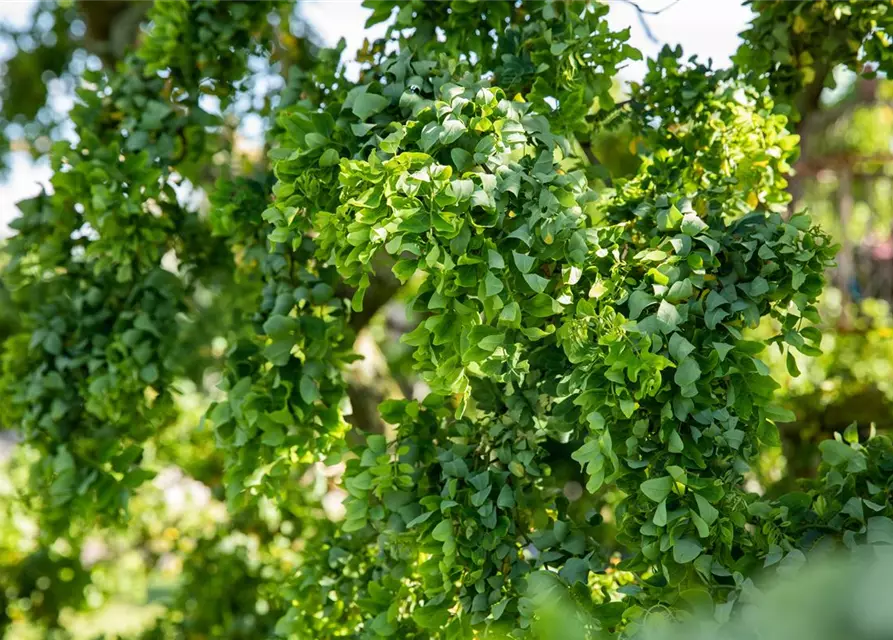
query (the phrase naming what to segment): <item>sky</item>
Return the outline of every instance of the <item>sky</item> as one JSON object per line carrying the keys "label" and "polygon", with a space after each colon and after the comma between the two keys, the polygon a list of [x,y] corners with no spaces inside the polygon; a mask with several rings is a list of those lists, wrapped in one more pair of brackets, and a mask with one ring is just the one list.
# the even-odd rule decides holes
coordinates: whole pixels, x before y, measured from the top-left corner
{"label": "sky", "polygon": [[[686,55],[696,54],[703,59],[712,58],[716,66],[726,66],[740,41],[738,34],[744,30],[752,15],[751,11],[737,0],[637,0],[637,5],[646,11],[661,11],[656,15],[644,16],[657,42],[652,41],[641,24],[638,13],[632,4],[621,0],[609,0],[610,11],[607,19],[614,30],[631,28],[631,44],[643,52],[646,57],[654,56],[664,44],[682,45]],[[326,44],[335,44],[341,36],[346,39],[348,52],[355,51],[367,35],[375,36],[381,33],[382,25],[367,33],[364,24],[369,12],[360,5],[360,0],[303,0],[299,8]],[[0,238],[9,234],[7,223],[19,213],[14,202],[33,196],[49,180],[50,172],[46,165],[35,166],[24,152],[13,154],[11,171],[8,179],[0,183]],[[26,25],[34,0],[0,0],[0,20],[20,25]],[[626,80],[641,78],[645,68],[645,62],[636,62],[623,71]]]}

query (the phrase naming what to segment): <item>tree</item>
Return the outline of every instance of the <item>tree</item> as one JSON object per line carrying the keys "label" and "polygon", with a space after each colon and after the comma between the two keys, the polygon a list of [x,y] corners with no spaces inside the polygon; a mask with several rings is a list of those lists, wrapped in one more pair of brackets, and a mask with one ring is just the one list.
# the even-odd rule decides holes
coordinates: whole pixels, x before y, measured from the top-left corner
{"label": "tree", "polygon": [[[281,26],[289,7],[274,2],[169,2],[153,4],[138,50],[113,69],[87,74],[72,118],[80,140],[53,146],[54,191],[23,204],[4,277],[17,305],[21,327],[4,343],[1,416],[39,454],[30,470],[31,494],[46,545],[59,537],[77,544],[93,526],[117,526],[127,519],[154,469],[145,452],[160,449],[177,460],[178,385],[216,366],[213,337],[225,336],[228,347],[219,396],[208,410],[233,529],[255,535],[262,572],[247,554],[224,563],[216,533],[194,550],[186,581],[152,637],[210,632],[227,637],[524,637],[569,620],[581,634],[635,633],[657,609],[678,614],[705,603],[728,616],[761,574],[797,566],[816,546],[893,544],[889,491],[893,446],[884,435],[860,443],[856,428],[823,442],[817,477],[785,496],[760,498],[745,482],[763,452],[781,444],[776,424],[794,418],[773,400],[777,385],[760,353],[776,344],[796,374],[795,351],[819,356],[818,299],[835,252],[831,239],[791,204],[788,180],[799,146],[789,128],[807,120],[811,100],[837,66],[890,65],[888,5],[762,2],[734,67],[718,71],[665,48],[626,101],[616,102],[611,81],[625,61],[641,57],[605,20],[606,6],[587,2],[414,2],[373,2],[370,25],[391,20],[386,35],[359,51],[362,73],[354,82],[337,63],[341,48],[302,55]],[[207,104],[209,95],[230,115],[258,77],[249,61],[265,54],[285,77],[283,94],[256,110],[268,117],[268,160],[241,167],[232,154],[232,129]],[[393,384],[371,384],[355,375],[356,345],[373,332],[403,331],[380,324],[398,296],[405,296],[405,352],[369,341]],[[195,585],[206,585],[219,603],[230,582],[206,577],[211,567],[244,579],[273,603],[259,616],[232,594],[218,616],[196,605]],[[346,499],[341,523],[322,517],[318,495],[298,479],[336,475],[342,467]],[[598,158],[604,136],[620,126],[636,137],[637,162],[615,164]],[[770,60],[757,45],[789,27],[798,36]],[[207,198],[207,216],[175,187]],[[286,561],[276,550],[291,545],[302,551]],[[196,468],[212,484],[217,470]],[[567,603],[550,614],[543,602]]]}

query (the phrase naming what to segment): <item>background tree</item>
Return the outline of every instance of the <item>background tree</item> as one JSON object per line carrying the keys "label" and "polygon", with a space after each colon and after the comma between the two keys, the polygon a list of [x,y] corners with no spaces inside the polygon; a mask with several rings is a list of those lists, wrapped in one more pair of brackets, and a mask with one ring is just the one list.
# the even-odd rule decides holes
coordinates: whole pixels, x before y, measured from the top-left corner
{"label": "background tree", "polygon": [[[605,23],[606,7],[593,3],[456,3],[375,2],[369,25],[388,21],[386,36],[364,46],[357,81],[338,63],[343,48],[320,49],[294,24],[291,5],[272,2],[167,2],[94,12],[91,3],[45,6],[64,38],[41,35],[38,49],[22,48],[13,66],[35,64],[34,50],[53,49],[55,72],[83,78],[71,119],[77,139],[40,147],[40,126],[24,137],[54,163],[53,191],[22,204],[3,277],[16,307],[3,347],[2,420],[24,438],[3,501],[10,522],[35,522],[1,531],[6,621],[18,634],[28,622],[50,635],[89,634],[90,622],[70,612],[142,590],[163,609],[149,611],[143,632],[149,637],[458,637],[548,635],[562,619],[584,634],[635,633],[658,611],[677,617],[702,605],[727,618],[764,575],[798,566],[816,548],[892,542],[889,439],[852,429],[803,452],[790,471],[817,475],[792,492],[793,475],[779,480],[778,423],[798,417],[780,407],[772,369],[774,349],[792,377],[823,347],[819,297],[836,248],[796,205],[809,194],[804,177],[826,143],[812,139],[799,159],[796,131],[806,136],[838,107],[819,100],[835,69],[888,72],[889,9],[885,3],[761,3],[733,68],[717,71],[666,48],[619,103],[613,84],[619,66],[641,55]],[[240,153],[235,125],[249,111],[267,119],[264,157]],[[6,120],[33,118],[45,96],[37,88],[29,111],[3,103]],[[79,50],[100,56],[100,69],[79,73]],[[847,364],[837,348],[821,371]],[[179,579],[163,588],[166,567],[179,567]],[[160,496],[186,490],[178,508]],[[137,40],[136,52],[123,56],[119,42]],[[124,556],[137,558],[129,570],[112,569]],[[541,603],[567,602],[553,618]]]}

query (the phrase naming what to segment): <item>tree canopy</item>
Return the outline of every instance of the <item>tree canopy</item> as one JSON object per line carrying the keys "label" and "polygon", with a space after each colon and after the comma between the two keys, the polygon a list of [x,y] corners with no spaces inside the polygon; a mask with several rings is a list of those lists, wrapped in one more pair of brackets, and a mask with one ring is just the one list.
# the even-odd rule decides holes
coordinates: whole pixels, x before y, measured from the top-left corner
{"label": "tree canopy", "polygon": [[[32,512],[39,528],[33,553],[18,554],[13,531],[1,582],[12,600],[32,592],[27,576],[66,572],[66,588],[19,613],[56,630],[63,607],[77,607],[95,579],[78,558],[93,531],[127,531],[128,544],[143,544],[169,529],[202,531],[183,550],[182,580],[146,637],[434,638],[553,637],[560,621],[582,637],[634,636],[656,615],[676,617],[704,606],[725,623],[768,576],[794,570],[819,549],[893,544],[893,443],[857,424],[820,442],[816,474],[781,492],[753,491],[761,462],[783,443],[778,428],[796,417],[780,404],[767,350],[778,352],[789,376],[799,376],[804,358],[823,354],[819,300],[838,247],[801,206],[800,138],[815,121],[820,95],[841,67],[869,78],[890,74],[893,9],[887,2],[753,2],[754,17],[732,66],[721,70],[665,47],[623,98],[613,84],[620,68],[642,55],[604,19],[609,8],[597,2],[370,2],[369,26],[387,22],[386,34],[357,51],[358,78],[340,62],[345,45],[325,50],[302,30],[289,2],[155,2],[145,15],[121,9],[141,29],[135,51],[117,56],[109,46],[98,68],[78,74],[77,103],[69,115],[77,138],[52,143],[52,190],[21,204],[2,277],[15,310],[1,347],[0,421],[20,434],[28,470],[20,484],[28,501],[4,503],[7,513]],[[161,507],[159,469],[171,464],[214,491],[202,516]],[[249,113],[265,122],[261,156],[239,151],[239,120]],[[186,389],[198,389],[211,406],[185,409]],[[628,148],[614,154],[609,142],[619,135]],[[19,108],[4,97],[4,118]]]}

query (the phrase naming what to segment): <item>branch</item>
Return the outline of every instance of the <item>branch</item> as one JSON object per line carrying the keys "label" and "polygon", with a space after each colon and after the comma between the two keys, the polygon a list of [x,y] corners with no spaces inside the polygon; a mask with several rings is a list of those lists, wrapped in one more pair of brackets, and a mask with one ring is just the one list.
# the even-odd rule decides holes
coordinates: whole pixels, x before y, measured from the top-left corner
{"label": "branch", "polygon": [[658,10],[647,10],[640,7],[637,3],[632,0],[620,0],[627,4],[633,6],[640,14],[649,15],[658,15],[678,4],[682,0],[674,0],[664,7]]}
{"label": "branch", "polygon": [[126,0],[79,0],[77,5],[86,26],[84,44],[87,49],[102,59],[104,65],[110,68],[135,46],[140,25],[151,3]]}
{"label": "branch", "polygon": [[[389,259],[376,258],[374,266],[375,273],[365,294],[363,304],[363,310],[352,315],[350,321],[350,325],[357,333],[368,324],[372,317],[400,290],[401,284],[392,271],[393,261]],[[349,287],[344,287],[338,294],[344,298],[352,298],[355,290]]]}
{"label": "branch", "polygon": [[348,371],[348,397],[350,401],[352,412],[347,418],[357,432],[368,434],[373,433],[390,435],[391,428],[383,421],[378,410],[378,404],[387,399],[405,397],[397,381],[392,377],[388,363],[369,331],[361,331],[354,345],[354,351],[363,358],[353,362]]}
{"label": "branch", "polygon": [[796,130],[800,137],[800,156],[794,167],[795,173],[789,180],[788,192],[792,197],[787,216],[792,215],[795,208],[804,195],[806,187],[804,179],[810,172],[818,170],[828,165],[828,159],[813,159],[812,141],[825,129],[860,106],[878,104],[882,103],[877,94],[877,81],[862,80],[857,83],[855,92],[853,97],[827,109],[820,109],[820,95],[825,83],[828,71],[822,70],[810,86],[806,87],[797,101],[796,107],[801,118]]}
{"label": "branch", "polygon": [[658,15],[676,5],[676,4],[682,0],[674,0],[660,10],[645,10],[632,0],[620,0],[624,3],[633,7],[637,12],[639,21],[647,37],[655,44],[659,43],[659,39],[655,35],[651,29],[646,19],[645,15]]}
{"label": "branch", "polygon": [[598,158],[592,149],[592,146],[590,142],[578,142],[591,166],[597,169],[603,169],[604,175],[599,176],[604,182],[607,187],[613,186],[613,181],[611,177],[610,172],[607,168]]}

